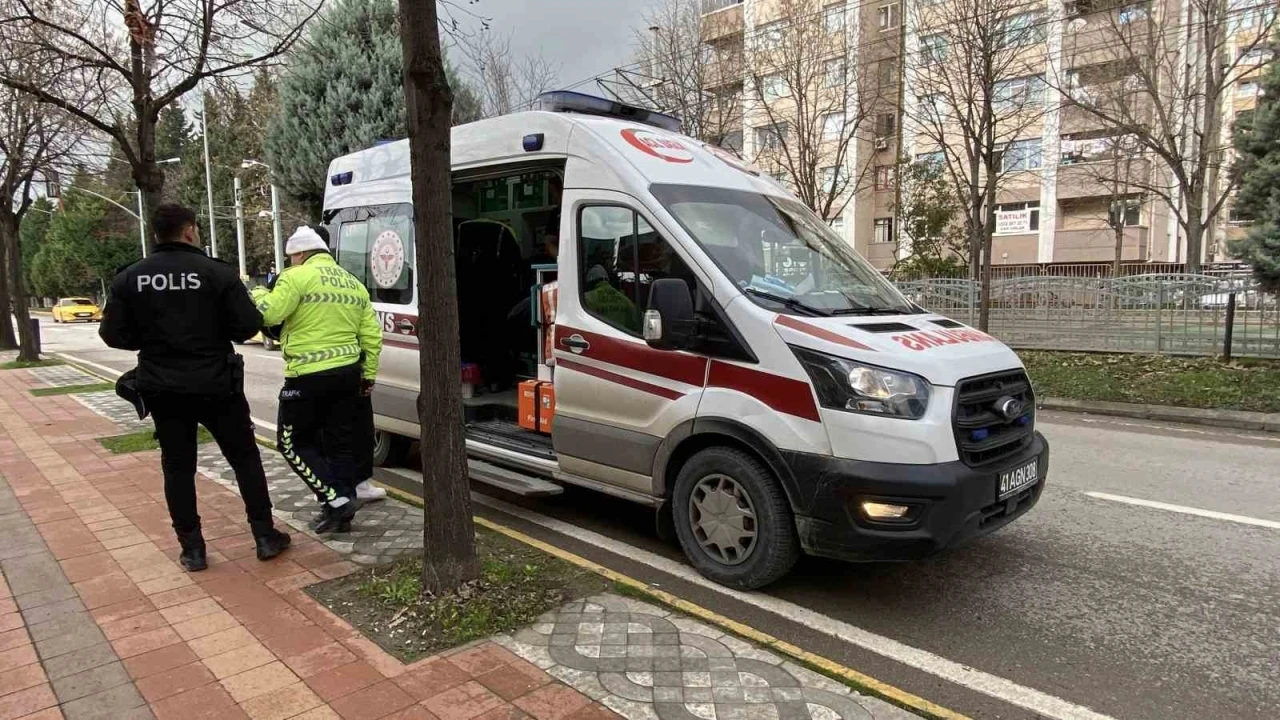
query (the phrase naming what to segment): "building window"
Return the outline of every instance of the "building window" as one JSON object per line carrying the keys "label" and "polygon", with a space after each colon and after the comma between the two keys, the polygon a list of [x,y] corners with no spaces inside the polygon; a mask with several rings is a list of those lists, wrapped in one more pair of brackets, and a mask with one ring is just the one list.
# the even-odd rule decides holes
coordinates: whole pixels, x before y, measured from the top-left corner
{"label": "building window", "polygon": [[1228,213],[1228,223],[1232,225],[1237,225],[1241,226],[1253,224],[1254,220],[1251,214],[1233,204]]}
{"label": "building window", "polygon": [[823,138],[827,140],[839,139],[843,136],[845,125],[845,114],[840,112],[823,115]]}
{"label": "building window", "polygon": [[779,150],[782,146],[788,133],[788,126],[785,124],[779,124],[755,128],[755,139],[758,152]]}
{"label": "building window", "polygon": [[893,217],[884,217],[880,218],[875,218],[873,222],[873,236],[872,241],[875,243],[890,243],[894,242],[893,221]]}
{"label": "building window", "polygon": [[1002,44],[1006,47],[1014,47],[1030,45],[1042,42],[1046,39],[1046,28],[1038,12],[1027,12],[1007,18],[1002,24],[1001,33]]}
{"label": "building window", "polygon": [[875,133],[877,138],[884,138],[893,136],[896,131],[896,124],[897,116],[893,113],[879,113],[876,119]]}
{"label": "building window", "polygon": [[844,231],[845,225],[843,215],[829,219],[828,224],[834,233],[843,239],[844,237]]}
{"label": "building window", "polygon": [[1122,213],[1123,226],[1128,227],[1135,227],[1141,225],[1141,215],[1142,203],[1141,199],[1135,198],[1126,198],[1128,199],[1118,200],[1112,203],[1108,215],[1109,224],[1114,225],[1116,221],[1116,213]]}
{"label": "building window", "polygon": [[1044,79],[1040,76],[1028,76],[997,82],[993,89],[993,101],[997,109],[1004,111],[1020,109],[1043,101],[1046,85]]}
{"label": "building window", "polygon": [[758,40],[757,49],[763,51],[776,50],[782,47],[785,34],[785,23],[781,20],[758,27]]}
{"label": "building window", "polygon": [[1254,48],[1247,51],[1240,51],[1238,60],[1240,65],[1260,65],[1270,62],[1274,55],[1272,50],[1265,48]]}
{"label": "building window", "polygon": [[915,163],[931,165],[937,167],[943,166],[945,162],[945,157],[942,150],[932,152],[916,154]]}
{"label": "building window", "polygon": [[940,33],[921,37],[919,43],[920,62],[925,66],[946,61],[947,55],[947,39],[945,35]]}
{"label": "building window", "polygon": [[1042,162],[1041,139],[1033,139],[1017,141],[1009,143],[1001,154],[1001,166],[1002,172],[1010,172],[1032,170],[1040,168]]}
{"label": "building window", "polygon": [[877,21],[879,29],[882,31],[898,29],[900,25],[900,5],[896,3],[880,6],[877,10]]}
{"label": "building window", "polygon": [[758,83],[761,96],[766,103],[790,96],[789,88],[785,77],[781,73],[764,76],[759,78]]}
{"label": "building window", "polygon": [[821,188],[823,192],[829,195],[834,193],[836,189],[837,175],[837,166],[827,166],[820,169],[821,181]]}
{"label": "building window", "polygon": [[877,190],[889,190],[893,188],[895,177],[895,167],[892,165],[877,165],[874,171],[874,188]]}
{"label": "building window", "polygon": [[881,87],[889,87],[894,85],[898,79],[898,71],[897,58],[888,58],[877,62],[877,78],[878,82]]}
{"label": "building window", "polygon": [[1149,18],[1149,7],[1147,3],[1136,3],[1121,7],[1117,12],[1117,19],[1120,24],[1125,25],[1145,20]]}
{"label": "building window", "polygon": [[737,154],[741,155],[743,148],[743,134],[741,130],[728,133],[724,135],[719,143],[720,147],[730,150]]}
{"label": "building window", "polygon": [[935,93],[918,98],[917,102],[930,122],[937,124],[945,123],[949,119],[950,113],[950,104],[947,97],[944,93]]}
{"label": "building window", "polygon": [[829,89],[843,87],[846,77],[846,63],[844,58],[836,58],[825,62],[824,67],[823,87]]}
{"label": "building window", "polygon": [[996,206],[996,228],[995,233],[999,235],[1020,234],[1038,231],[1040,210],[1038,201],[1000,204]]}
{"label": "building window", "polygon": [[1250,81],[1240,81],[1237,85],[1235,94],[1240,97],[1253,97],[1259,95],[1259,87],[1256,81],[1248,80]]}
{"label": "building window", "polygon": [[843,33],[845,29],[845,4],[842,2],[838,4],[828,6],[824,12],[824,28],[827,33]]}

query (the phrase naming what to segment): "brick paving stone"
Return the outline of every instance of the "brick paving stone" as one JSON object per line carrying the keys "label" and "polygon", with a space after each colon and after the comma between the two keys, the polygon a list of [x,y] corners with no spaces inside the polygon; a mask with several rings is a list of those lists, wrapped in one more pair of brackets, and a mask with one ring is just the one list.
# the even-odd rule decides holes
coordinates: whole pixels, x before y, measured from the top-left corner
{"label": "brick paving stone", "polygon": [[505,701],[477,682],[470,681],[422,702],[424,706],[440,720],[469,720],[488,712],[506,705]]}
{"label": "brick paving stone", "polygon": [[328,702],[382,681],[384,677],[371,666],[363,662],[355,662],[322,672],[305,679],[304,682],[323,699]]}
{"label": "brick paving stone", "polygon": [[420,701],[429,699],[466,682],[472,678],[470,674],[445,659],[435,659],[421,666],[406,672],[395,679],[396,683]]}
{"label": "brick paving stone", "polygon": [[40,685],[5,695],[0,697],[0,720],[12,720],[23,717],[56,705],[57,699],[49,685],[45,684]]}
{"label": "brick paving stone", "polygon": [[203,663],[212,673],[219,680],[256,668],[269,664],[277,660],[277,656],[261,644],[254,643],[228,652],[203,659]]}
{"label": "brick paving stone", "polygon": [[303,683],[300,682],[251,699],[241,703],[240,707],[252,720],[282,720],[295,717],[324,705],[323,701]]}
{"label": "brick paving stone", "polygon": [[183,666],[198,661],[196,655],[186,643],[178,643],[125,659],[123,663],[126,669],[135,680],[139,680]]}
{"label": "brick paving stone", "polygon": [[300,679],[281,662],[277,661],[270,664],[243,672],[221,680],[223,686],[236,702],[241,703],[247,700],[297,683]]}
{"label": "brick paving stone", "polygon": [[305,679],[321,672],[352,663],[358,659],[344,646],[336,642],[331,642],[307,652],[284,659],[285,663],[300,677]]}
{"label": "brick paving stone", "polygon": [[200,662],[197,661],[145,677],[137,680],[136,685],[139,691],[151,704],[165,698],[212,683],[215,679],[211,672]]}
{"label": "brick paving stone", "polygon": [[375,720],[415,704],[415,700],[392,681],[387,680],[337,699],[331,703],[331,707],[345,720]]}
{"label": "brick paving stone", "polygon": [[101,692],[130,682],[130,677],[121,664],[117,661],[57,679],[52,680],[52,686],[60,702],[64,704],[74,700]]}

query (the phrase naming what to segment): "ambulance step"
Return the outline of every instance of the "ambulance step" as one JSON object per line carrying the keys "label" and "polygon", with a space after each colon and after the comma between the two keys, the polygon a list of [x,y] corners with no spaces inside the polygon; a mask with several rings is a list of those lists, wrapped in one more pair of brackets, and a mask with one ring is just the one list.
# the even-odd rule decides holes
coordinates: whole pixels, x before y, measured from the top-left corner
{"label": "ambulance step", "polygon": [[469,459],[468,464],[470,479],[525,497],[541,497],[558,495],[564,492],[564,487],[541,478],[500,467],[479,460]]}
{"label": "ambulance step", "polygon": [[[537,477],[506,469],[481,461],[472,459],[468,461],[470,479],[523,497],[544,497],[558,495],[564,492],[563,486]],[[417,471],[404,468],[375,468],[374,479],[416,497],[422,497],[423,476]]]}

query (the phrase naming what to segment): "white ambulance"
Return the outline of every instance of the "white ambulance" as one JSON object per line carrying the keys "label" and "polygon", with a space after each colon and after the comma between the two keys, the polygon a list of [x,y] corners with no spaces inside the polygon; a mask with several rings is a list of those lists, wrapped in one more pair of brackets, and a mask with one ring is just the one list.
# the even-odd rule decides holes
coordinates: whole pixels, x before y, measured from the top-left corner
{"label": "white ambulance", "polygon": [[[674,118],[564,91],[541,97],[538,109],[453,128],[453,212],[458,288],[467,430],[472,479],[533,496],[579,485],[650,506],[672,520],[680,543],[694,567],[716,582],[739,588],[759,588],[785,575],[802,553],[858,561],[909,560],[995,530],[1026,513],[1040,498],[1048,468],[1049,446],[1035,428],[1034,399],[1028,378],[1016,354],[993,337],[913,305],[823,222],[782,188],[723,150],[679,134]],[[400,140],[341,157],[331,162],[324,206],[337,260],[367,284],[384,325],[385,343],[374,401],[382,457],[418,435],[418,342],[455,342],[418,326],[408,143]],[[540,430],[519,421],[519,390],[542,377],[555,417]],[[553,325],[541,311],[537,285],[549,281],[553,262],[559,295]]]}

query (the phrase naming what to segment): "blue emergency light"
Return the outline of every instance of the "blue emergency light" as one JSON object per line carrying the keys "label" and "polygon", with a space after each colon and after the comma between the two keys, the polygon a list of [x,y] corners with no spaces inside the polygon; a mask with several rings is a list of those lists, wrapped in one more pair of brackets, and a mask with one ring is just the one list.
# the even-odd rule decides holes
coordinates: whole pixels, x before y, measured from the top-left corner
{"label": "blue emergency light", "polygon": [[350,184],[353,179],[353,171],[348,171],[340,173],[331,176],[330,181],[333,186],[338,186]]}
{"label": "blue emergency light", "polygon": [[532,110],[575,113],[624,119],[656,127],[677,133],[681,132],[681,120],[676,117],[653,110],[637,107],[582,93],[562,90],[543,93],[532,104]]}
{"label": "blue emergency light", "polygon": [[544,142],[544,135],[542,132],[523,136],[523,149],[527,152],[535,152],[542,149]]}

